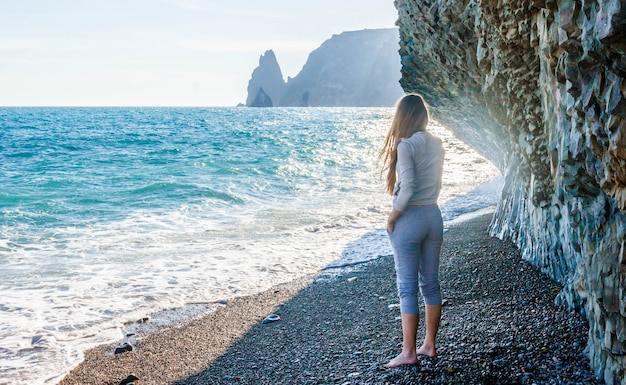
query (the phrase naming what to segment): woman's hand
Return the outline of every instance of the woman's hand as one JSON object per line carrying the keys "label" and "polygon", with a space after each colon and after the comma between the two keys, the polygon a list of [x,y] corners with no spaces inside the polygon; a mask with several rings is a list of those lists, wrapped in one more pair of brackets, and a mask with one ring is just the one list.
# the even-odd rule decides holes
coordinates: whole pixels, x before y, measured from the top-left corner
{"label": "woman's hand", "polygon": [[402,213],[394,208],[391,212],[388,218],[387,223],[387,231],[392,234],[395,228],[395,222],[400,215]]}

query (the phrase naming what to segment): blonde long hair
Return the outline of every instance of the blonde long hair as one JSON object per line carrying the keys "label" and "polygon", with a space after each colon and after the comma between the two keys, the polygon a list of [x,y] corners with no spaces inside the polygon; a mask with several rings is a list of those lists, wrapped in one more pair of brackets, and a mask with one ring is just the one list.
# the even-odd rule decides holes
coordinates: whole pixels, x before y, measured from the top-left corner
{"label": "blonde long hair", "polygon": [[425,131],[429,121],[429,114],[427,106],[421,95],[413,93],[409,93],[401,97],[397,103],[395,115],[378,156],[378,163],[381,170],[381,175],[387,172],[386,179],[386,189],[389,194],[393,194],[393,190],[396,182],[397,146],[401,139],[410,137],[416,132],[421,131]]}

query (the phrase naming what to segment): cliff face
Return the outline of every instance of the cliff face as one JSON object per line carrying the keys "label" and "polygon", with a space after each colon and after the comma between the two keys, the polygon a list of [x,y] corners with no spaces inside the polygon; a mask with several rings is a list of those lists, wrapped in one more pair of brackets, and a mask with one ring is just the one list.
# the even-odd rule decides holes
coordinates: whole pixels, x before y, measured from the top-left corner
{"label": "cliff face", "polygon": [[596,374],[610,384],[626,384],[626,80],[626,3],[615,0],[592,0],[583,2],[571,0],[395,0],[399,18],[403,89],[423,94],[431,105],[434,118],[444,124],[498,165],[507,178],[503,194],[490,228],[491,234],[516,242],[524,258],[564,285],[557,301],[586,315],[590,325],[587,351]]}
{"label": "cliff face", "polygon": [[[392,106],[403,93],[399,83],[400,75],[400,63],[397,53],[399,36],[398,29],[378,29],[344,32],[331,38],[310,54],[300,73],[286,82],[277,79],[280,70],[272,51],[268,51],[261,58],[259,65],[254,71],[248,87],[248,96],[246,104],[251,107],[261,88],[272,101],[274,106]],[[272,57],[267,59],[270,52]]]}

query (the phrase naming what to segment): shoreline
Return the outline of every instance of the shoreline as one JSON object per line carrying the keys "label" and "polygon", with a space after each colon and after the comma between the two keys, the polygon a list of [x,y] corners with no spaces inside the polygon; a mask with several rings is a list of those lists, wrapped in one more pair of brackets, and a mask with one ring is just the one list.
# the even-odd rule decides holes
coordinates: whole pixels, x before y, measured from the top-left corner
{"label": "shoreline", "polygon": [[[386,370],[381,365],[398,353],[401,345],[401,332],[392,257],[385,257],[348,269],[328,270],[284,284],[254,295],[234,298],[205,315],[137,336],[135,350],[115,355],[111,354],[117,344],[99,346],[86,352],[84,361],[72,370],[60,381],[60,385],[89,384],[119,384],[131,374],[138,378],[136,385],[161,384],[361,384],[446,384],[511,383],[526,384],[576,383],[597,384],[584,353],[587,336],[587,322],[579,315],[557,307],[553,301],[560,287],[522,259],[514,245],[488,236],[487,229],[491,216],[487,214],[449,225],[444,237],[440,274],[444,303],[443,316],[438,341],[439,358],[422,358],[419,365]],[[279,314],[281,320],[263,324],[263,319],[270,314]],[[423,336],[423,321],[418,335]]]}

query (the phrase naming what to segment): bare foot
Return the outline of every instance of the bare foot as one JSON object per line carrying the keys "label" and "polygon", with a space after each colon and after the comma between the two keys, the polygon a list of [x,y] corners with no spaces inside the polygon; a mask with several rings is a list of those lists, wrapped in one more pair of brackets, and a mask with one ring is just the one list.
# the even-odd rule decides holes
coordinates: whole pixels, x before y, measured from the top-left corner
{"label": "bare foot", "polygon": [[438,356],[437,352],[434,346],[430,347],[425,345],[422,345],[416,352],[417,356],[421,355],[425,355],[433,358]]}
{"label": "bare foot", "polygon": [[412,355],[405,355],[401,353],[401,354],[396,357],[386,364],[383,365],[386,369],[398,367],[404,365],[416,365],[419,361],[417,357],[418,356],[414,354]]}

